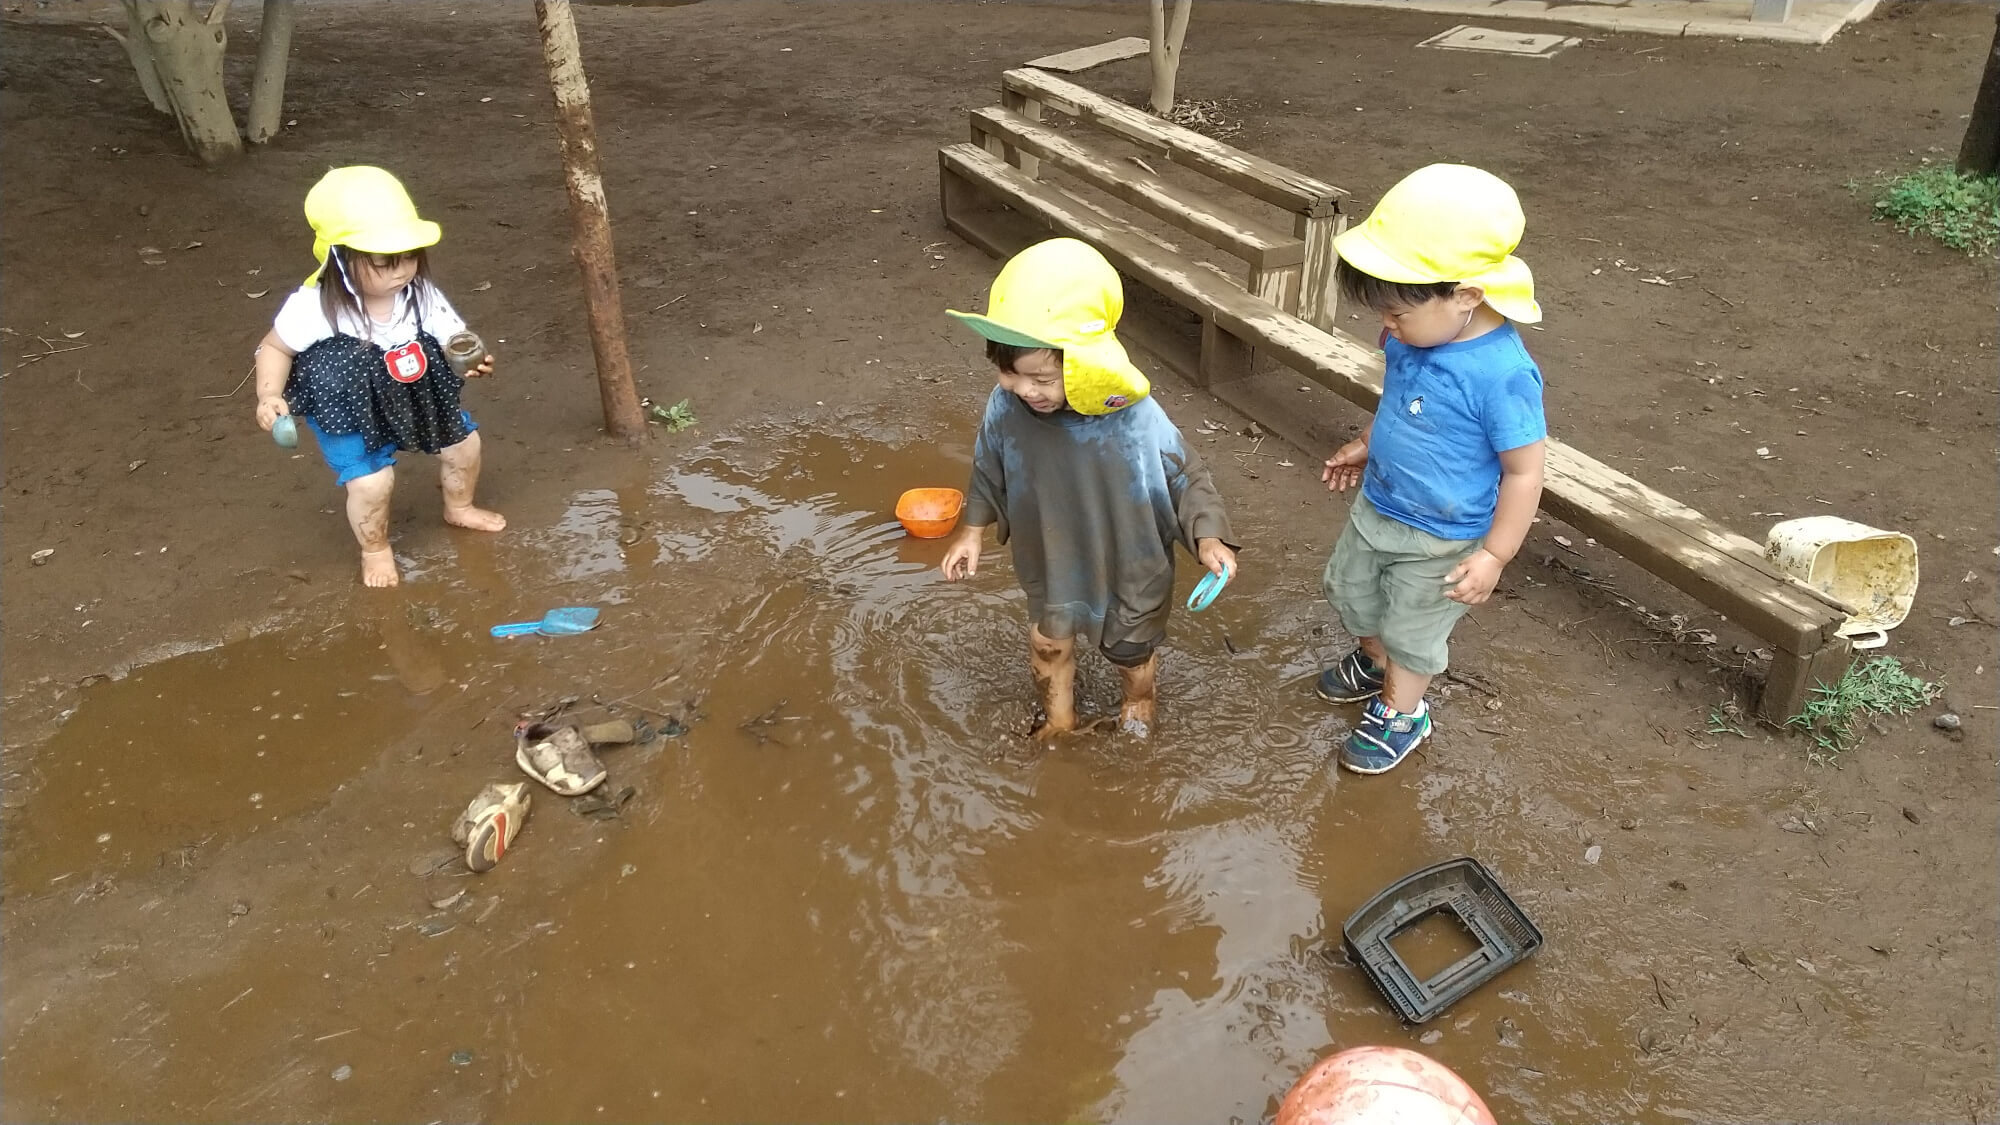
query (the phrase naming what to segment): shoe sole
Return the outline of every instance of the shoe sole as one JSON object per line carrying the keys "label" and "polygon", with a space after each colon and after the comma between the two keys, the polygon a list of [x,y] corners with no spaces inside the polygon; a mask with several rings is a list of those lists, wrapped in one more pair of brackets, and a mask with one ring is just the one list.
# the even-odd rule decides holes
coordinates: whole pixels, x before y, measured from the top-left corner
{"label": "shoe sole", "polygon": [[1351,764],[1343,754],[1340,758],[1340,766],[1359,775],[1372,776],[1388,772],[1405,762],[1431,735],[1427,732],[1393,761],[1386,765],[1378,767],[1364,767]]}

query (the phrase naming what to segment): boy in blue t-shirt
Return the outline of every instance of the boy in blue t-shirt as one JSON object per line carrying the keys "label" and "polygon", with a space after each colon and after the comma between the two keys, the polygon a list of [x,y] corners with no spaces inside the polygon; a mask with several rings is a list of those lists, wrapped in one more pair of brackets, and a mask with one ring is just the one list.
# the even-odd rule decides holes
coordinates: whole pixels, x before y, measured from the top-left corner
{"label": "boy in blue t-shirt", "polygon": [[1424,692],[1447,667],[1447,640],[1458,618],[1491,595],[1503,568],[1519,551],[1540,502],[1546,437],[1541,375],[1513,324],[1540,320],[1528,266],[1512,255],[1525,226],[1515,191],[1486,171],[1438,163],[1414,172],[1387,192],[1365,222],[1336,239],[1342,298],[1376,310],[1384,319],[1385,389],[1369,430],[1326,460],[1322,476],[1332,491],[1362,486],[1322,578],[1325,594],[1359,647],[1320,675],[1315,691],[1332,703],[1366,702],[1361,721],[1341,748],[1341,765],[1360,774],[1382,773],[1397,765],[1433,731]]}

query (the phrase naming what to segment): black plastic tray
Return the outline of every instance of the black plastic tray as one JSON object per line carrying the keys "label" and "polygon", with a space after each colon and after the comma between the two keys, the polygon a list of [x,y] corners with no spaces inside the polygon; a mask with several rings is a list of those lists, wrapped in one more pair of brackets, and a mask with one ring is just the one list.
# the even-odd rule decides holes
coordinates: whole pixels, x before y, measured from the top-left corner
{"label": "black plastic tray", "polygon": [[[1510,967],[1535,953],[1543,943],[1543,935],[1482,864],[1470,857],[1461,857],[1416,871],[1377,894],[1346,920],[1342,935],[1351,957],[1407,1023],[1423,1023],[1433,1018]],[[1394,937],[1440,911],[1451,911],[1481,947],[1427,980],[1419,980],[1390,944]]]}

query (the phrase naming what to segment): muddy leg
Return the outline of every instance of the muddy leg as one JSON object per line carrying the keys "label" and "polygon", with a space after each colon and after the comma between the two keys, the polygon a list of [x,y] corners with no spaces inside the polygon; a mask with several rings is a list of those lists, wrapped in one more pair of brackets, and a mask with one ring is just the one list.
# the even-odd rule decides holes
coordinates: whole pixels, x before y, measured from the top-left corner
{"label": "muddy leg", "polygon": [[1036,738],[1048,738],[1072,731],[1075,727],[1074,681],[1076,668],[1074,639],[1052,640],[1040,633],[1039,628],[1031,625],[1031,671],[1041,697],[1044,719],[1031,733]]}
{"label": "muddy leg", "polygon": [[453,525],[479,531],[496,532],[505,528],[506,520],[499,513],[475,507],[473,501],[482,462],[482,446],[479,433],[475,430],[459,443],[445,448],[439,453],[441,482],[445,521]]}
{"label": "muddy leg", "polygon": [[372,587],[396,586],[399,582],[399,576],[389,544],[388,527],[394,480],[394,467],[386,467],[378,471],[350,481],[346,486],[347,495],[346,510],[350,525],[361,549],[363,584]]}
{"label": "muddy leg", "polygon": [[1122,684],[1122,699],[1119,717],[1119,729],[1124,733],[1141,738],[1149,737],[1151,728],[1155,721],[1158,656],[1155,652],[1144,663],[1134,667],[1119,667]]}

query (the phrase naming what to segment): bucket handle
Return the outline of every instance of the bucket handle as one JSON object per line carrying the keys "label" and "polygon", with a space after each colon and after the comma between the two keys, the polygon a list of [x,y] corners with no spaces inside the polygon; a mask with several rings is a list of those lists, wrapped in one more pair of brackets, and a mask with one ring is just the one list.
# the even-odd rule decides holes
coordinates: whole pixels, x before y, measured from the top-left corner
{"label": "bucket handle", "polygon": [[1851,647],[1858,651],[1872,650],[1883,647],[1887,642],[1888,638],[1886,630],[1877,629],[1853,635],[1848,637]]}

